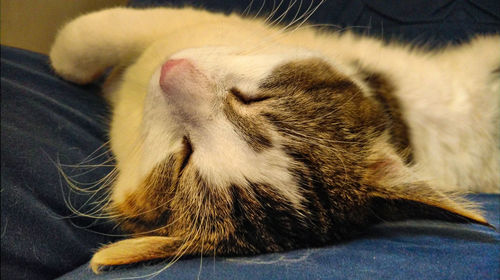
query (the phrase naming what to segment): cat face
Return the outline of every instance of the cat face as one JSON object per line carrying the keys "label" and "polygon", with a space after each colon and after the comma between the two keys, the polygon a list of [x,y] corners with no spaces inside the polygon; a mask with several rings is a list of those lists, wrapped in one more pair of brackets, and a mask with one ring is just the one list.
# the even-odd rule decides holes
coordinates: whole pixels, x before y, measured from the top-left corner
{"label": "cat face", "polygon": [[[367,97],[369,93],[363,92],[357,82],[336,70],[330,62],[313,52],[295,49],[281,49],[258,54],[246,53],[230,48],[202,48],[185,50],[172,56],[158,68],[152,76],[144,105],[142,125],[143,155],[144,166],[153,167],[145,170],[146,175],[136,191],[126,198],[122,209],[136,209],[132,212],[167,212],[166,199],[156,199],[153,207],[137,202],[138,197],[161,196],[159,189],[178,189],[192,194],[199,193],[197,186],[202,183],[212,192],[227,196],[223,201],[231,201],[231,189],[236,186],[243,191],[251,194],[253,185],[262,185],[285,203],[298,211],[304,211],[304,190],[300,182],[312,174],[319,179],[350,181],[349,176],[362,176],[347,170],[347,166],[355,166],[371,144],[371,140],[381,135],[384,130],[384,117],[377,105]],[[154,208],[160,205],[166,206],[155,210],[139,208]],[[165,177],[171,177],[165,183]]]}
{"label": "cat face", "polygon": [[[272,77],[277,68],[289,61],[309,60],[313,63],[327,64],[309,52],[299,51],[253,55],[245,55],[229,49],[205,48],[185,51],[173,56],[159,68],[153,76],[145,107],[145,115],[143,123],[146,146],[155,146],[154,150],[162,149],[158,143],[158,135],[177,135],[175,141],[179,144],[169,153],[187,153],[183,168],[194,169],[212,188],[224,191],[231,185],[247,186],[250,180],[268,184],[277,189],[291,201],[296,204],[300,204],[300,195],[296,187],[297,182],[289,172],[293,161],[284,149],[285,135],[276,131],[278,119],[274,120],[272,114],[289,106],[284,100],[291,98],[289,91],[298,89],[283,89],[275,92]],[[174,120],[174,126],[168,128],[160,121],[167,118]]]}

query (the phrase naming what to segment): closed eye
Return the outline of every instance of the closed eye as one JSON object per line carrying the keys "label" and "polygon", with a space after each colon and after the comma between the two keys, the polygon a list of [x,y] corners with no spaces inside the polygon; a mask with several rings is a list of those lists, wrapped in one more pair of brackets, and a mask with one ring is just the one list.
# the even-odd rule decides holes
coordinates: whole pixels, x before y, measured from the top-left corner
{"label": "closed eye", "polygon": [[269,96],[253,96],[251,97],[242,93],[239,89],[233,87],[228,91],[241,103],[247,105],[254,103],[259,102],[266,100],[270,98]]}
{"label": "closed eye", "polygon": [[182,150],[183,156],[182,154],[183,157],[181,165],[179,172],[182,172],[187,165],[190,159],[193,152],[193,148],[191,143],[188,137],[186,135],[183,139],[183,152]]}

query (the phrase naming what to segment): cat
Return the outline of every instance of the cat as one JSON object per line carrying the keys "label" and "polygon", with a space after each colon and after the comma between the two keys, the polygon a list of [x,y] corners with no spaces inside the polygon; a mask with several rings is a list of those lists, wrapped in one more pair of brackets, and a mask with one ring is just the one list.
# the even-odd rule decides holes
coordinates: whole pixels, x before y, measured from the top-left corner
{"label": "cat", "polygon": [[80,16],[60,30],[50,52],[51,65],[58,75],[77,84],[91,83],[112,68],[103,87],[104,95],[113,108],[110,126],[110,148],[116,160],[117,177],[113,184],[107,214],[134,237],[103,246],[92,256],[91,267],[96,273],[105,267],[158,259],[176,259],[183,255],[247,255],[329,244],[352,237],[375,223],[408,219],[431,219],[489,225],[475,205],[454,193],[466,191],[499,193],[500,189],[500,115],[500,35],[478,37],[464,44],[431,51],[343,32],[339,33],[307,27],[269,25],[262,19],[214,13],[192,8],[156,8],[148,9],[114,8]]}

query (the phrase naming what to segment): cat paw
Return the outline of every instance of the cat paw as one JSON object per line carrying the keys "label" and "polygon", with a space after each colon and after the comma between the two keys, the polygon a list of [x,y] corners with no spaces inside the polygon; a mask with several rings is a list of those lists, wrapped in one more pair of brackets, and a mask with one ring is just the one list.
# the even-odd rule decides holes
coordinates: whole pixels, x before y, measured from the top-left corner
{"label": "cat paw", "polygon": [[78,18],[65,25],[58,33],[49,53],[51,65],[57,74],[65,79],[78,84],[86,84],[91,82],[103,73],[108,67],[113,66],[118,63],[119,57],[117,43],[115,39],[110,35],[119,33],[110,27],[112,21],[108,19],[112,14],[119,12],[119,9],[111,9],[85,15]]}
{"label": "cat paw", "polygon": [[91,59],[89,59],[87,51],[84,49],[88,46],[83,46],[78,37],[77,32],[73,26],[66,26],[58,35],[52,47],[49,55],[52,68],[53,68],[58,75],[67,80],[80,84],[85,84],[91,82],[97,75],[95,68],[91,63]]}
{"label": "cat paw", "polygon": [[122,240],[105,246],[101,248],[95,253],[90,262],[90,266],[94,273],[98,274],[106,267],[130,264],[157,259],[161,259],[176,256],[181,245],[181,241],[180,238],[160,236],[147,236]]}

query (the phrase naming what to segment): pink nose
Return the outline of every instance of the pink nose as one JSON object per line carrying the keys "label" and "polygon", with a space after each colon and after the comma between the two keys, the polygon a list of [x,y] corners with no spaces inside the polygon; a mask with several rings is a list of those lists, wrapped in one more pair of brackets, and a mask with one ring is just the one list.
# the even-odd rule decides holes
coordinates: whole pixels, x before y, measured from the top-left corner
{"label": "pink nose", "polygon": [[192,75],[195,69],[189,60],[185,59],[170,59],[163,64],[161,68],[161,73],[159,81],[160,86],[165,93],[172,91],[176,83],[182,82],[183,78],[184,77]]}
{"label": "pink nose", "polygon": [[213,89],[211,81],[197,65],[192,60],[186,59],[170,59],[161,66],[160,72],[159,85],[163,94],[167,99],[169,104],[175,106],[175,112],[182,112],[182,117],[189,116],[190,121],[194,121],[195,117],[202,118],[206,118],[212,110],[213,93]]}

